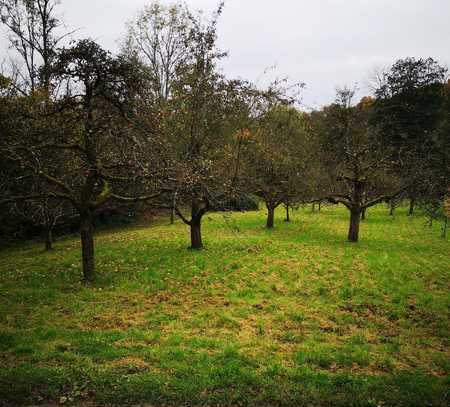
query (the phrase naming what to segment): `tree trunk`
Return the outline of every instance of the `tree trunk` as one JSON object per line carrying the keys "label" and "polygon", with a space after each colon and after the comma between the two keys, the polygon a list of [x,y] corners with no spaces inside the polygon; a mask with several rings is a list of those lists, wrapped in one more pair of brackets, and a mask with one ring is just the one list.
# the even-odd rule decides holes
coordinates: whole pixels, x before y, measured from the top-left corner
{"label": "tree trunk", "polygon": [[172,206],[171,211],[170,220],[170,224],[172,225],[174,224],[175,216],[175,210],[177,198],[177,192],[175,192],[173,196]]}
{"label": "tree trunk", "polygon": [[312,206],[312,212],[315,212],[315,203],[313,203]]}
{"label": "tree trunk", "polygon": [[45,251],[50,251],[54,248],[52,247],[53,241],[52,229],[49,225],[45,230]]}
{"label": "tree trunk", "polygon": [[189,224],[190,228],[191,236],[191,249],[199,249],[203,248],[201,233],[201,221],[203,215],[200,206],[199,200],[195,197],[193,197],[191,205],[191,220]]}
{"label": "tree trunk", "polygon": [[81,216],[80,225],[80,230],[82,250],[82,261],[83,265],[82,269],[83,273],[83,281],[86,283],[91,283],[95,281],[94,249],[94,241],[93,237],[94,231],[92,217],[90,214],[85,214]]}
{"label": "tree trunk", "polygon": [[321,202],[319,202],[318,205],[318,210],[320,213],[321,209]]}
{"label": "tree trunk", "polygon": [[415,207],[415,199],[413,198],[410,199],[410,204],[409,209],[408,216],[413,216],[414,211]]}
{"label": "tree trunk", "polygon": [[348,236],[348,240],[351,242],[357,242],[359,238],[359,231],[361,216],[361,208],[357,207],[359,208],[355,208],[351,209],[350,222]]}
{"label": "tree trunk", "polygon": [[366,220],[366,209],[362,209],[361,212],[361,219],[362,221]]}
{"label": "tree trunk", "polygon": [[274,226],[274,216],[275,208],[268,207],[267,209],[268,209],[267,223],[266,226],[268,229],[272,229]]}
{"label": "tree trunk", "polygon": [[389,214],[390,216],[394,216],[394,213],[395,207],[393,203],[390,203],[390,212]]}
{"label": "tree trunk", "polygon": [[290,222],[290,209],[289,205],[285,205],[286,213],[286,217],[285,221],[288,222]]}
{"label": "tree trunk", "polygon": [[201,218],[195,220],[193,219],[190,226],[191,238],[191,249],[199,249],[203,248],[203,246],[201,234]]}
{"label": "tree trunk", "polygon": [[448,223],[448,219],[446,216],[442,227],[442,229],[441,238],[444,239],[446,238]]}

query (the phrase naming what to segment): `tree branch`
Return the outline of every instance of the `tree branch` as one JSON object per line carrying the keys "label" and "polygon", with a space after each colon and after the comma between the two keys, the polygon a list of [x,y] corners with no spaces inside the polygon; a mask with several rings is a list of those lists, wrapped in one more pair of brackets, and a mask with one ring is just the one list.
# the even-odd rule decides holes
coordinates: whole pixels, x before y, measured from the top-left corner
{"label": "tree branch", "polygon": [[132,203],[143,202],[154,199],[159,197],[164,192],[160,192],[150,195],[133,197],[123,196],[112,193],[109,196],[113,199],[117,200],[121,202]]}
{"label": "tree branch", "polygon": [[174,208],[174,209],[177,214],[181,219],[184,223],[190,226],[192,225],[192,222],[187,219],[182,213],[176,205]]}

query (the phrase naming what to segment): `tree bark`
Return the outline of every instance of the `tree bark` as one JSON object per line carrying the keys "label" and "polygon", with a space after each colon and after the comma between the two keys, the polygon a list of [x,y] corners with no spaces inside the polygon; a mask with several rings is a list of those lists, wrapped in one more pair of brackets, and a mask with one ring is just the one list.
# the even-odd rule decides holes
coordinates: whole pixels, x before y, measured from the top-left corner
{"label": "tree bark", "polygon": [[288,222],[290,222],[290,209],[289,205],[285,205],[286,213],[286,217],[285,221]]}
{"label": "tree bark", "polygon": [[320,213],[321,209],[321,202],[319,202],[318,205],[318,210]]}
{"label": "tree bark", "polygon": [[390,203],[390,211],[389,215],[392,216],[394,216],[395,205],[394,207],[393,203]]}
{"label": "tree bark", "polygon": [[80,230],[82,250],[82,261],[83,281],[86,283],[91,283],[95,281],[94,249],[94,241],[93,237],[94,231],[92,218],[91,214],[82,214],[80,221]]}
{"label": "tree bark", "polygon": [[447,232],[448,223],[448,219],[449,218],[445,217],[444,222],[442,227],[441,238],[444,239],[446,238]]}
{"label": "tree bark", "polygon": [[351,242],[358,242],[359,236],[359,231],[361,216],[361,208],[357,207],[358,208],[352,208],[350,211],[350,222],[348,236],[348,240]]}
{"label": "tree bark", "polygon": [[172,225],[174,224],[175,216],[175,210],[177,198],[177,192],[175,192],[173,196],[171,212],[170,219],[170,224]]}
{"label": "tree bark", "polygon": [[199,249],[203,248],[202,238],[201,233],[201,222],[203,214],[201,209],[200,204],[197,198],[193,198],[191,205],[191,219],[190,223],[191,241],[191,249]]}
{"label": "tree bark", "polygon": [[203,248],[202,238],[201,233],[201,218],[199,219],[193,219],[190,226],[191,238],[191,249],[199,249]]}
{"label": "tree bark", "polygon": [[415,199],[413,198],[410,199],[410,204],[408,214],[408,216],[413,216],[415,207]]}
{"label": "tree bark", "polygon": [[52,228],[50,227],[46,227],[45,232],[45,251],[49,251],[53,250],[52,243],[53,245],[53,239]]}
{"label": "tree bark", "polygon": [[268,229],[272,229],[274,226],[274,216],[275,208],[269,207],[267,207],[268,211],[267,222],[266,226]]}

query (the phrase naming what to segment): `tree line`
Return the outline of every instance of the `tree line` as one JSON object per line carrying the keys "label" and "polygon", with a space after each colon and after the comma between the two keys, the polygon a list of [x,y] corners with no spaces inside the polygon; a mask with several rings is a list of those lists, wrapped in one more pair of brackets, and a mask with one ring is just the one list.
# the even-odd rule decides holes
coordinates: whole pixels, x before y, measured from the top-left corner
{"label": "tree line", "polygon": [[388,70],[378,75],[373,95],[355,102],[355,90],[350,88],[337,89],[335,103],[311,112],[302,111],[297,103],[303,84],[279,79],[263,89],[246,80],[230,78],[219,69],[219,62],[228,55],[217,47],[217,24],[223,8],[223,2],[209,20],[188,9],[184,3],[164,4],[154,0],[127,25],[127,35],[122,39],[120,52],[114,55],[90,39],[73,40],[77,32],[67,32],[59,16],[57,0],[0,0],[1,22],[6,29],[13,57],[5,63],[0,79],[0,170],[2,235],[6,237],[19,227],[19,219],[24,219],[45,231],[46,249],[51,249],[53,228],[70,221],[78,223],[81,241],[84,281],[95,281],[94,248],[95,219],[103,214],[130,211],[142,206],[169,209],[189,227],[192,249],[203,247],[201,227],[203,217],[208,211],[234,209],[243,200],[256,197],[268,207],[267,228],[273,228],[275,208],[285,205],[288,218],[290,208],[307,203],[343,204],[349,211],[348,241],[358,242],[361,221],[369,207],[385,202],[390,205],[391,216],[401,201],[410,200],[410,215],[419,204],[432,220],[444,215],[443,206],[450,183],[450,90],[447,68],[432,59],[401,58]]}

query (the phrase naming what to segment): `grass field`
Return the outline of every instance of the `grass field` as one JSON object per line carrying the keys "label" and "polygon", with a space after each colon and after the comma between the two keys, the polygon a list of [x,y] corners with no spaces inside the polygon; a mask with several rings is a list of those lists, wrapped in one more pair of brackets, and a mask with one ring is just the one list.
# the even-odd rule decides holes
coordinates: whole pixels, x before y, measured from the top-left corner
{"label": "grass field", "polygon": [[427,228],[422,217],[409,220],[402,209],[392,219],[383,205],[368,211],[368,219],[362,224],[360,244],[346,243],[348,214],[343,208],[326,208],[319,213],[304,209],[294,212],[292,223],[283,223],[281,210],[274,231],[264,230],[265,212],[206,215],[203,231],[206,249],[199,252],[188,251],[188,230],[181,222],[171,226],[164,218],[151,225],[101,232],[97,235],[96,258],[99,282],[93,289],[81,285],[79,240],[73,236],[57,243],[55,252],[43,254],[41,244],[27,244],[0,251],[0,405],[54,401],[67,404],[89,400],[99,403],[174,405],[399,406],[448,406],[450,402],[450,244],[439,238],[438,226]]}

